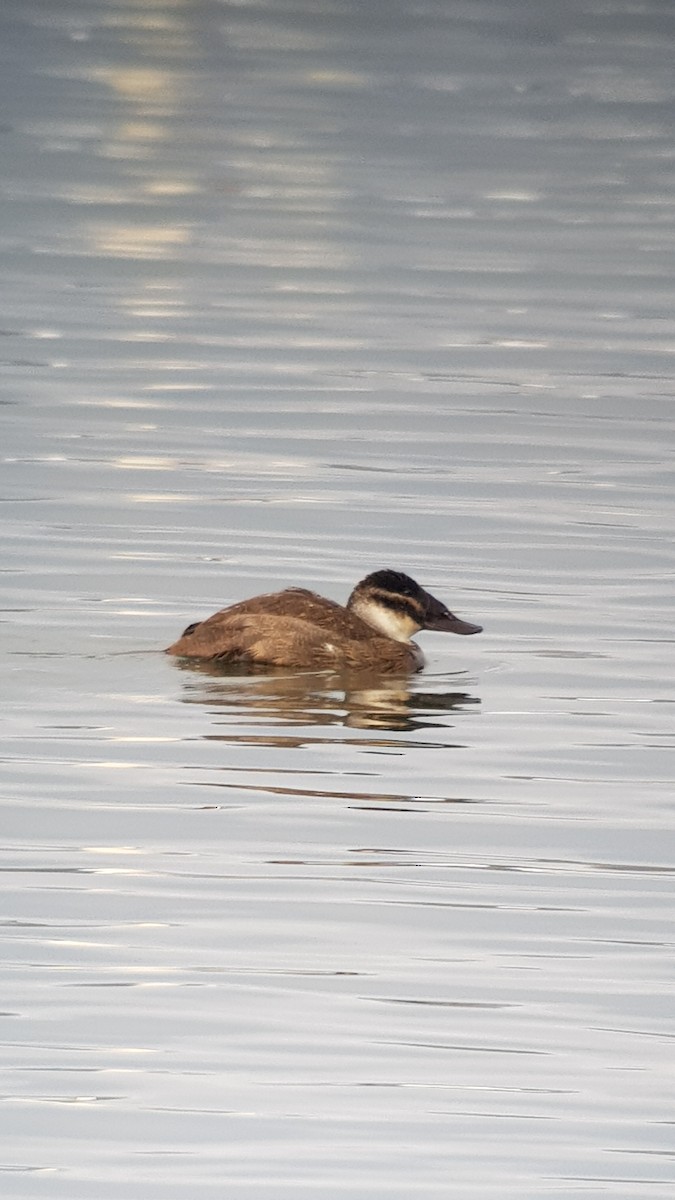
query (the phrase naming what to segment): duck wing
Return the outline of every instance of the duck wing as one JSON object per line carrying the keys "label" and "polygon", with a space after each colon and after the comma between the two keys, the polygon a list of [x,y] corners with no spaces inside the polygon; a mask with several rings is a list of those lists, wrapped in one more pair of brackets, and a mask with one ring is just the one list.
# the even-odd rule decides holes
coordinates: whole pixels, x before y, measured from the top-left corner
{"label": "duck wing", "polygon": [[[356,641],[373,640],[373,629],[355,614],[334,601],[320,596],[306,589],[292,588],[279,592],[250,598],[217,612],[203,621],[189,625],[178,640],[166,650],[170,654],[187,657],[237,657],[231,643],[255,629],[265,629],[265,642],[284,646],[300,640],[323,655],[322,645],[331,644],[331,638]],[[269,657],[252,660],[273,662]],[[250,654],[242,653],[238,657],[250,658]],[[299,665],[297,658],[292,665]],[[246,623],[251,618],[253,625]]]}
{"label": "duck wing", "polygon": [[301,619],[288,616],[280,617],[266,613],[236,612],[224,612],[201,623],[190,633],[185,635],[169,648],[169,653],[185,657],[198,657],[234,663],[246,662],[304,669],[320,669],[335,665],[341,658],[339,648],[330,641],[325,631]]}

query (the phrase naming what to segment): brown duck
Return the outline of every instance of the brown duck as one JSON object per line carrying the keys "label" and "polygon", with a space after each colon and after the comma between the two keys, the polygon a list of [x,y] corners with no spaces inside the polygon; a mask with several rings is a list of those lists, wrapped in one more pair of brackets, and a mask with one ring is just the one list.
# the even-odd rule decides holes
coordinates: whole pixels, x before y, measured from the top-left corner
{"label": "brown duck", "polygon": [[314,670],[347,668],[388,672],[418,671],[425,665],[422,650],[409,638],[422,629],[443,631],[466,635],[481,632],[482,627],[460,619],[406,574],[388,569],[374,572],[355,586],[345,606],[303,588],[290,588],[279,592],[257,596],[225,608],[206,619],[189,625],[178,640],[166,650],[176,656]]}

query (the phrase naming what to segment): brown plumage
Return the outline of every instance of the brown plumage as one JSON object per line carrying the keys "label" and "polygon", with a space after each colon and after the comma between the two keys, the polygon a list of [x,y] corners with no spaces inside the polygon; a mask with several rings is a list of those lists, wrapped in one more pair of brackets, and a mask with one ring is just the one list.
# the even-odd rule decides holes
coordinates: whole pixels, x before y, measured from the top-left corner
{"label": "brown plumage", "polygon": [[191,625],[166,652],[175,656],[308,669],[364,668],[390,672],[407,672],[419,670],[425,663],[420,648],[408,639],[423,627],[465,634],[480,632],[481,627],[461,621],[406,574],[389,570],[374,572],[355,587],[345,606],[298,587],[245,600]]}

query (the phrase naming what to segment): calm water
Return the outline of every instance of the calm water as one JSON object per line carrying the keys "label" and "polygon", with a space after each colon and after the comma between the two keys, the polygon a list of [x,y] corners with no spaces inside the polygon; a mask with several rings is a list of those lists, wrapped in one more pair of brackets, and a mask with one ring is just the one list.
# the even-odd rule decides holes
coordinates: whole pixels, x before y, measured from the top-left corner
{"label": "calm water", "polygon": [[[673,1196],[674,553],[673,8],[660,2],[356,4],[6,0],[0,20],[2,121],[2,628],[5,707],[1,817],[3,959],[1,1195],[8,1200],[186,1200],[193,1197],[573,1199],[652,1200]],[[428,669],[412,681],[351,680],[322,675],[225,676],[183,667],[159,653],[189,621],[254,592],[299,583],[344,600],[356,579],[382,565],[407,570],[486,632],[472,640],[422,634]]]}

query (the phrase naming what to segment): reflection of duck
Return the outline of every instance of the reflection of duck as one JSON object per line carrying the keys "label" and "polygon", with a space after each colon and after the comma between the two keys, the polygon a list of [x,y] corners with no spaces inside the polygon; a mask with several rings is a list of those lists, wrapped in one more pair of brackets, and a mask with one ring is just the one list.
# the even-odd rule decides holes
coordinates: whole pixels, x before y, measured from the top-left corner
{"label": "reflection of duck", "polygon": [[470,635],[481,631],[481,627],[461,620],[404,573],[383,569],[368,576],[354,587],[345,607],[305,589],[293,588],[243,601],[189,626],[167,652],[176,656],[306,669],[347,668],[405,672],[420,670],[424,663],[422,651],[410,638],[422,628]]}
{"label": "reflection of duck", "polygon": [[[181,658],[176,665],[185,673],[182,703],[206,707],[215,719],[217,730],[203,735],[210,740],[257,746],[279,746],[334,745],[333,735],[323,737],[320,731],[325,727],[340,726],[364,730],[418,733],[428,728],[449,729],[456,723],[448,718],[467,712],[481,703],[479,696],[460,688],[469,682],[464,671],[434,676],[431,691],[421,690],[408,672],[398,673],[373,670],[321,671],[271,671],[266,665],[234,664],[217,659]],[[360,741],[361,746],[407,748],[457,744],[453,741],[428,743],[424,740],[394,741],[377,736]],[[240,731],[240,720],[247,731]]]}

